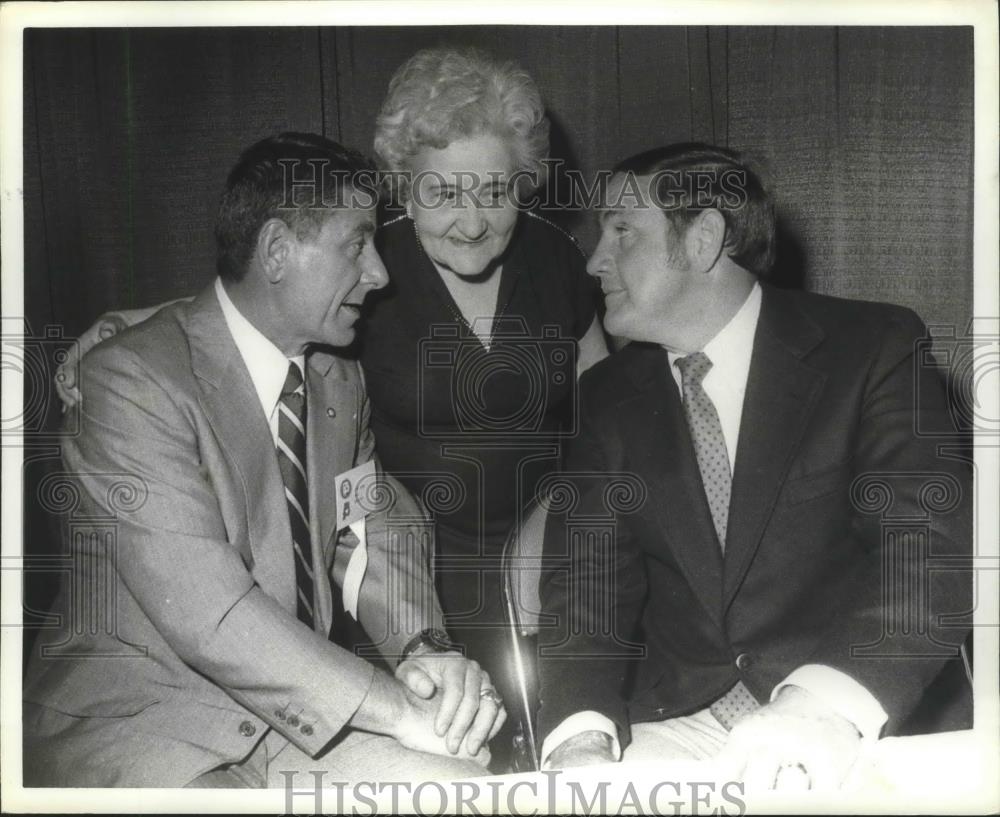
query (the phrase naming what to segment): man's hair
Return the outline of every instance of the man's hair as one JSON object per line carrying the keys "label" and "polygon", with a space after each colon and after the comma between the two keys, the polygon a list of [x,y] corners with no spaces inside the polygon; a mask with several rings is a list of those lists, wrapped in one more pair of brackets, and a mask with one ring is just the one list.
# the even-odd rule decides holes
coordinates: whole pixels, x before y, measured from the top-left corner
{"label": "man's hair", "polygon": [[628,158],[614,168],[613,172],[655,177],[656,181],[652,194],[672,226],[681,235],[702,210],[715,209],[723,216],[726,227],[724,251],[735,263],[759,277],[767,276],[774,261],[775,221],[773,200],[758,174],[741,154],[731,150],[700,143],[679,143],[651,150]]}
{"label": "man's hair", "polygon": [[215,228],[218,273],[225,278],[240,280],[246,273],[261,228],[270,218],[280,218],[302,239],[310,236],[320,229],[323,221],[337,209],[357,204],[363,199],[374,205],[376,181],[373,165],[359,154],[320,135],[288,132],[264,139],[245,150],[229,175],[219,203]]}
{"label": "man's hair", "polygon": [[391,172],[390,179],[399,195],[406,197],[409,185],[405,173],[412,158],[425,147],[445,148],[453,141],[485,134],[498,136],[510,147],[515,158],[515,170],[534,174],[540,182],[549,148],[549,123],[539,91],[532,77],[514,62],[499,62],[479,49],[442,47],[419,51],[400,67],[390,81],[388,92],[376,121],[374,147],[383,169]]}

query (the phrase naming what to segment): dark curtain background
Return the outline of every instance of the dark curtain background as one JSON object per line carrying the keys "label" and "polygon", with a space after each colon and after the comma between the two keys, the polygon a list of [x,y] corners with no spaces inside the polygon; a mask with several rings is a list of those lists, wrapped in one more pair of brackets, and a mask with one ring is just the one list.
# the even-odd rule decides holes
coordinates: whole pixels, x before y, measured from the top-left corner
{"label": "dark curtain background", "polygon": [[[782,276],[821,292],[907,304],[928,321],[965,325],[971,315],[973,58],[970,28],[485,27],[76,30],[29,30],[25,42],[25,108],[26,308],[31,325],[59,324],[74,336],[107,308],[144,305],[195,292],[213,276],[212,219],[224,176],[243,147],[281,129],[316,131],[370,152],[374,119],[394,68],[417,49],[441,43],[474,44],[521,62],[538,81],[553,121],[553,154],[585,172],[608,166],[632,152],[673,141],[704,140],[751,152],[766,163],[778,195],[783,227]],[[591,220],[576,214],[568,222],[588,250],[596,237]]]}
{"label": "dark curtain background", "polygon": [[[588,173],[634,152],[673,141],[704,140],[747,151],[764,162],[778,196],[781,225],[780,278],[784,283],[842,296],[897,302],[913,307],[927,322],[965,327],[972,314],[972,214],[973,53],[971,28],[619,27],[478,26],[394,28],[154,29],[30,30],[25,33],[24,162],[26,318],[36,334],[55,324],[74,337],[109,308],[147,305],[196,292],[213,277],[212,220],[224,177],[241,149],[264,136],[283,130],[316,131],[370,152],[374,119],[394,69],[418,48],[444,43],[477,45],[520,62],[538,80],[553,123],[553,155]],[[58,461],[41,451],[24,465],[27,552],[49,551],[51,541],[34,495],[38,479]],[[568,213],[563,219],[589,251],[595,242],[595,227],[585,215]],[[60,415],[50,401],[46,423],[53,428]]]}

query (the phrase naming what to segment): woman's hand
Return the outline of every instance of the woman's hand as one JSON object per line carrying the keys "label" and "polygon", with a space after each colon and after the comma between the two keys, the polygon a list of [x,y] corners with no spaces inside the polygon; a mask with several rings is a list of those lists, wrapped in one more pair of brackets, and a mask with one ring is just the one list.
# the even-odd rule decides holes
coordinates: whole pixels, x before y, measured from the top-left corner
{"label": "woman's hand", "polygon": [[475,757],[498,732],[507,717],[503,702],[493,687],[489,676],[476,661],[466,658],[457,652],[426,652],[418,649],[399,665],[395,674],[410,692],[422,699],[437,699],[433,733],[444,738],[449,752],[455,755],[464,744],[464,751]]}
{"label": "woman's hand", "polygon": [[392,677],[380,670],[375,670],[371,686],[361,705],[351,718],[350,723],[354,728],[390,736],[406,748],[438,755],[473,761],[486,768],[491,758],[487,744],[480,744],[474,753],[467,741],[451,746],[444,735],[437,733],[434,723],[439,709],[438,696],[427,696],[415,694],[402,679]]}
{"label": "woman's hand", "polygon": [[66,353],[66,358],[58,367],[54,378],[56,391],[64,406],[64,411],[77,405],[81,400],[78,378],[79,366],[82,357],[96,345],[113,336],[130,325],[126,313],[111,312],[102,316],[77,339],[77,343],[70,346]]}
{"label": "woman's hand", "polygon": [[79,365],[84,355],[101,342],[112,337],[124,329],[145,321],[165,306],[191,298],[184,298],[165,302],[149,308],[116,311],[105,313],[77,339],[77,343],[67,350],[66,359],[58,366],[55,377],[55,385],[57,393],[64,406],[64,412],[82,402],[78,379]]}

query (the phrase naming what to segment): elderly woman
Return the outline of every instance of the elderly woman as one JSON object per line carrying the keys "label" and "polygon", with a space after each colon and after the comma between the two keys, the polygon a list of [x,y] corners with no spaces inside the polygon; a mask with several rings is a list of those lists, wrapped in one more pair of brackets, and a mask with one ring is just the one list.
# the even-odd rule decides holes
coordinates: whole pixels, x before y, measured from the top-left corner
{"label": "elderly woman", "polygon": [[528,74],[511,63],[497,63],[478,52],[437,49],[417,53],[395,73],[376,125],[375,150],[406,213],[381,227],[376,242],[390,276],[389,290],[372,300],[360,354],[372,404],[371,422],[384,467],[420,494],[423,485],[436,479],[452,483],[458,496],[434,510],[437,523],[437,585],[452,637],[485,666],[502,690],[510,688],[500,657],[504,652],[498,557],[520,506],[532,496],[539,479],[557,466],[559,435],[572,429],[575,373],[608,354],[596,311],[595,288],[585,272],[585,259],[573,240],[550,222],[516,205],[532,177],[539,178],[548,148],[548,123],[538,90]]}
{"label": "elderly woman", "polygon": [[[359,349],[372,407],[371,425],[383,467],[428,502],[437,522],[436,580],[451,639],[485,667],[501,691],[512,694],[505,650],[499,569],[499,553],[521,505],[532,497],[540,479],[557,466],[559,437],[573,429],[575,375],[608,353],[596,312],[596,289],[585,272],[585,259],[571,237],[546,219],[519,207],[517,202],[542,175],[549,125],[536,84],[524,70],[472,50],[434,49],[417,53],[395,73],[376,125],[375,149],[403,214],[380,227],[376,242],[390,277],[389,287],[367,302],[368,314]],[[87,335],[96,339],[155,311],[143,310],[104,319]],[[72,383],[64,382],[59,390],[73,402]]]}

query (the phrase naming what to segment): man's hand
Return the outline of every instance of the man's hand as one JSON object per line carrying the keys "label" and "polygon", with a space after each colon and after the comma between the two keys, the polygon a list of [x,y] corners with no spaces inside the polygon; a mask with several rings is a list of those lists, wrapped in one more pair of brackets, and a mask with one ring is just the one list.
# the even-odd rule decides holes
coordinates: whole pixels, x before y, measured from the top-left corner
{"label": "man's hand", "polygon": [[501,700],[494,691],[488,674],[474,661],[466,658],[457,652],[435,652],[429,648],[419,647],[397,667],[395,675],[412,694],[423,700],[432,702],[436,708],[433,732],[438,737],[444,737],[449,752],[455,755],[463,744],[466,752],[474,757],[500,729],[507,716]]}
{"label": "man's hand", "polygon": [[551,769],[563,769],[607,763],[615,763],[616,759],[613,753],[611,736],[604,732],[596,730],[588,730],[572,736],[556,747],[551,753],[544,768]]}
{"label": "man's hand", "polygon": [[787,686],[780,691],[776,699],[735,725],[717,760],[727,779],[744,780],[748,790],[778,790],[789,791],[799,789],[834,790],[840,787],[861,750],[861,735],[851,723],[801,687]]}

